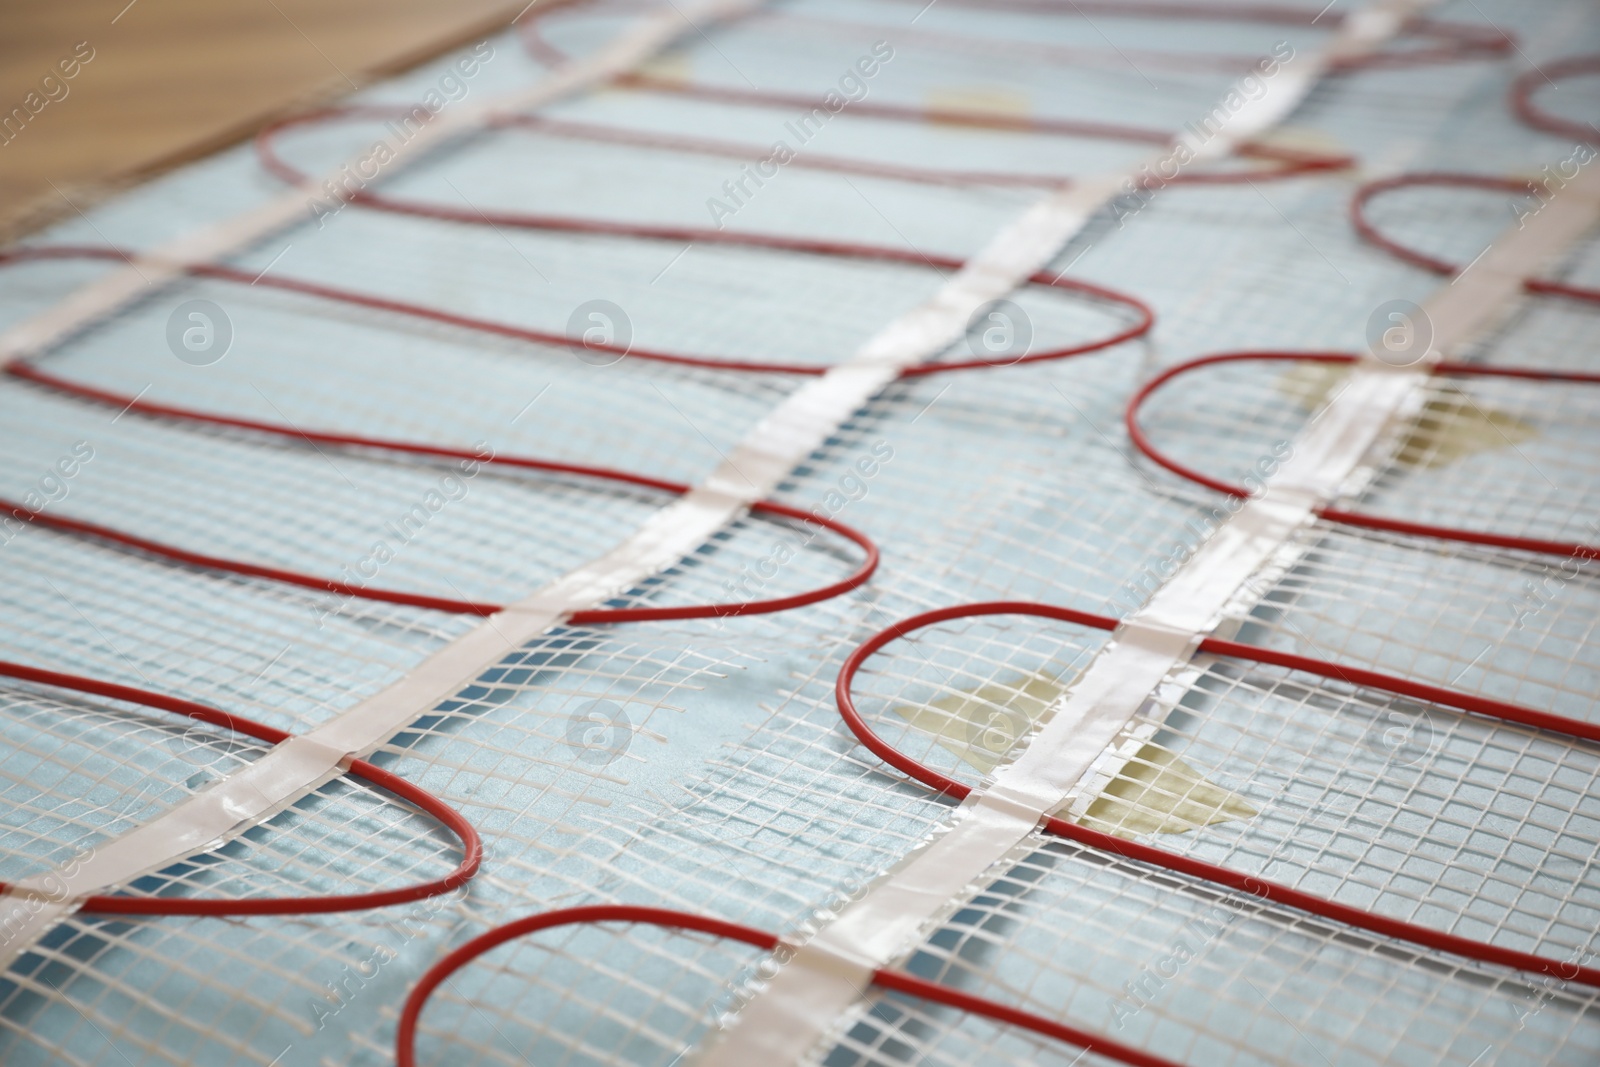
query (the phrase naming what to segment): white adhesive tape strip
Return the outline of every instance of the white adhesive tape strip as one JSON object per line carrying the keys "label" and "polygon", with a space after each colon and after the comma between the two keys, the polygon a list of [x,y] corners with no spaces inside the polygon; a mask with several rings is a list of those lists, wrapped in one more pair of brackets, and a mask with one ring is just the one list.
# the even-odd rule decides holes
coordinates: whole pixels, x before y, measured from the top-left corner
{"label": "white adhesive tape strip", "polygon": [[[1040,816],[1034,811],[965,804],[953,814],[950,824],[845,909],[806,946],[818,953],[851,952],[868,975],[926,939],[937,925],[981,887],[987,871],[1009,867],[1018,846],[1035,830]],[[833,968],[807,965],[815,958],[798,952],[742,1009],[734,1026],[705,1048],[696,1063],[782,1067],[796,1063],[850,1017],[851,1010],[861,1006],[864,984],[858,973],[842,976]]]}

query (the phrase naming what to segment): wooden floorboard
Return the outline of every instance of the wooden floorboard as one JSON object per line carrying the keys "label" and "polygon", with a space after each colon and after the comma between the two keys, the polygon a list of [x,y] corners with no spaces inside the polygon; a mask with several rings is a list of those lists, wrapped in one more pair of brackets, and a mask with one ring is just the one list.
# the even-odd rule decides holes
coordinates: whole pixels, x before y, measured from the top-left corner
{"label": "wooden floorboard", "polygon": [[80,208],[124,185],[248,136],[268,119],[345,93],[453,48],[498,32],[524,9],[525,0],[136,0],[7,0],[0,18],[0,120],[11,120],[0,128],[0,239],[14,237]]}

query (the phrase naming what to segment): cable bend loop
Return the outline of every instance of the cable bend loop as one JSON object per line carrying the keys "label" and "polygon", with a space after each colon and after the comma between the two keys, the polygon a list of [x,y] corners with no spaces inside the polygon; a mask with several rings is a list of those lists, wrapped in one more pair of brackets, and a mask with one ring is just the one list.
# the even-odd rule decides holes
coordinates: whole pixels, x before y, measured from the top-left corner
{"label": "cable bend loop", "polygon": [[[1376,934],[1469,959],[1600,988],[1600,967],[1587,967],[1501,947],[1382,916],[1285,885],[1046,815],[1041,827],[1050,834],[1114,856],[1168,870]],[[835,696],[841,718],[860,743],[892,768],[959,802],[973,793],[975,789],[904,754],[877,734],[856,707],[852,682],[867,660],[890,644],[943,621],[997,615],[1045,618],[1112,633],[1119,625],[1115,618],[1041,603],[1022,601],[998,601],[961,605],[918,614],[887,627],[856,648],[845,661],[836,679]],[[1365,688],[1375,689],[1493,719],[1545,730],[1600,744],[1600,725],[1345,665],[1206,636],[1195,652],[1278,666]]]}
{"label": "cable bend loop", "polygon": [[[0,498],[0,512],[56,531],[103,542],[200,569],[267,580],[361,600],[390,603],[450,613],[489,616],[505,610],[510,605],[457,599],[407,591],[382,589],[244,561],[200,553],[110,527],[45,512],[32,512],[17,502]],[[859,546],[865,555],[852,574],[826,585],[787,596],[728,603],[663,607],[598,608],[573,612],[566,621],[576,625],[719,618],[774,613],[822,602],[856,589],[869,580],[880,562],[880,549],[866,534],[837,520],[772,501],[758,501],[749,506],[752,513],[816,524]],[[616,477],[624,472],[503,456],[493,462],[639,484],[637,479]],[[651,487],[681,494],[691,491],[691,486],[651,479]],[[383,447],[369,442],[363,447]]]}
{"label": "cable bend loop", "polygon": [[[349,758],[343,765],[346,776],[360,779],[419,809],[450,831],[459,840],[462,856],[455,868],[442,878],[402,888],[350,894],[224,900],[158,896],[142,897],[114,894],[93,894],[75,902],[80,910],[98,914],[223,917],[313,914],[355,911],[409,903],[450,892],[472,880],[481,866],[484,851],[478,834],[466,817],[430,792],[361,758]],[[294,734],[196,702],[92,678],[0,661],[0,675],[36,685],[79,692],[167,712],[277,745],[293,739]],[[0,882],[0,893],[27,892],[16,885]]]}
{"label": "cable bend loop", "polygon": [[[1155,463],[1184,479],[1240,500],[1251,496],[1245,487],[1231,484],[1175,459],[1154,445],[1139,418],[1143,405],[1156,393],[1176,380],[1206,367],[1225,364],[1275,361],[1327,365],[1352,365],[1364,358],[1352,354],[1275,351],[1250,351],[1208,355],[1179,363],[1157,374],[1134,393],[1125,410],[1124,423],[1131,441],[1138,450]],[[1469,530],[1455,527],[1410,522],[1366,513],[1325,507],[1318,512],[1319,517],[1340,524],[1395,533],[1581,559],[1600,557],[1600,546]],[[1569,383],[1590,386],[1600,384],[1600,374],[1537,368],[1495,367],[1445,362],[1434,366],[1433,373],[1439,376],[1518,379]]]}
{"label": "cable bend loop", "polygon": [[[738,373],[822,376],[832,369],[828,364],[771,362],[668,352],[569,337],[564,334],[461,314],[450,310],[276,274],[267,275],[218,264],[186,264],[184,274],[234,284],[279,290],[534,344],[583,348],[589,353]],[[469,223],[593,233],[666,240],[776,249],[836,258],[877,260],[935,269],[960,270],[964,259],[869,245],[735,233],[721,230],[623,224],[550,216],[498,215],[428,208],[428,215]],[[1154,324],[1154,311],[1138,297],[1042,269],[1028,279],[1028,285],[1071,293],[1123,308],[1131,321],[1099,338],[1016,356],[928,362],[901,369],[900,377],[1008,367],[1065,359],[1105,350],[1147,334]],[[85,259],[132,263],[136,257],[115,247],[70,245],[19,248],[0,253],[0,267],[33,261]],[[3,367],[15,375],[28,361],[18,357]],[[371,205],[374,194],[363,194],[354,201]]]}
{"label": "cable bend loop", "polygon": [[[468,941],[433,964],[412,989],[403,1006],[396,1035],[396,1067],[416,1067],[416,1032],[421,1012],[435,990],[471,961],[503,944],[537,932],[566,926],[610,923],[641,924],[737,941],[771,953],[786,944],[778,936],[755,928],[682,911],[631,905],[590,905],[538,913],[492,929]],[[874,971],[870,980],[873,985],[1034,1032],[1134,1067],[1179,1067],[1173,1062],[1108,1038],[892,969],[884,968]]]}
{"label": "cable bend loop", "polygon": [[[1386,234],[1372,221],[1368,209],[1373,201],[1395,191],[1411,188],[1460,188],[1534,196],[1543,201],[1542,192],[1558,196],[1542,181],[1451,172],[1413,172],[1363,183],[1352,197],[1349,211],[1352,225],[1362,239],[1405,262],[1442,276],[1454,276],[1464,265],[1413,248]],[[1535,294],[1557,296],[1590,303],[1600,303],[1600,287],[1583,286],[1539,278],[1526,278],[1523,282],[1524,291]]]}
{"label": "cable bend loop", "polygon": [[1600,144],[1600,129],[1592,123],[1587,124],[1557,116],[1539,107],[1535,95],[1560,78],[1600,75],[1600,54],[1585,54],[1562,58],[1525,72],[1513,81],[1509,93],[1510,106],[1516,117],[1530,127],[1591,144]]}

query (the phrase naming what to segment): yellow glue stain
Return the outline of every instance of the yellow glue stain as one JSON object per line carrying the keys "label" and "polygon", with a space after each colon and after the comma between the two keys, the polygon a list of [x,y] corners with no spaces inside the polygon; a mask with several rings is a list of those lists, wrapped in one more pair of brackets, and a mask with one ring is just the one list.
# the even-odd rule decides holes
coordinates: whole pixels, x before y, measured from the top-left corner
{"label": "yellow glue stain", "polygon": [[[948,86],[929,89],[926,96],[927,108],[934,112],[947,112],[986,118],[1025,121],[1031,116],[1031,103],[1026,93],[995,87],[970,87]],[[934,121],[962,125],[960,119],[935,117]]]}
{"label": "yellow glue stain", "polygon": [[[1249,819],[1258,813],[1237,794],[1206,782],[1201,773],[1161,745],[1146,741],[1103,788],[1077,823],[1123,837],[1155,833],[1180,833],[1222,821]],[[920,706],[894,706],[893,711],[915,729],[926,734],[980,773],[989,774],[1004,759],[1018,739],[1031,731],[1069,683],[1044,672],[1032,672],[1010,683],[989,683],[972,690],[953,693]]]}
{"label": "yellow glue stain", "polygon": [[[1534,425],[1512,414],[1479,404],[1455,386],[1442,384],[1425,403],[1397,451],[1395,461],[1398,465],[1416,469],[1441,468],[1473,454],[1518,445],[1539,436]],[[1308,414],[1320,408],[1349,369],[1348,365],[1299,363],[1278,379],[1277,388]]]}
{"label": "yellow glue stain", "polygon": [[667,52],[654,57],[637,67],[637,73],[651,80],[688,84],[693,80],[693,62],[691,54],[687,52]]}
{"label": "yellow glue stain", "polygon": [[897,706],[892,710],[915,729],[931,736],[935,741],[981,773],[988,774],[1004,759],[1018,739],[1030,731],[1066,687],[1056,677],[1037,672],[1021,676],[1014,684],[990,683],[974,690],[953,693],[917,707]]}
{"label": "yellow glue stain", "polygon": [[1342,155],[1349,154],[1344,145],[1334,136],[1323,131],[1307,127],[1281,126],[1261,133],[1251,138],[1251,142],[1289,151],[1330,155]]}
{"label": "yellow glue stain", "polygon": [[1350,371],[1350,364],[1334,364],[1311,362],[1297,362],[1274,382],[1277,391],[1294,403],[1307,415],[1321,408],[1336,386]]}
{"label": "yellow glue stain", "polygon": [[1219,822],[1250,819],[1259,813],[1238,794],[1205,781],[1201,773],[1168,749],[1147,741],[1093,800],[1083,816],[1073,821],[1089,828],[1127,838],[1156,833],[1182,833]]}

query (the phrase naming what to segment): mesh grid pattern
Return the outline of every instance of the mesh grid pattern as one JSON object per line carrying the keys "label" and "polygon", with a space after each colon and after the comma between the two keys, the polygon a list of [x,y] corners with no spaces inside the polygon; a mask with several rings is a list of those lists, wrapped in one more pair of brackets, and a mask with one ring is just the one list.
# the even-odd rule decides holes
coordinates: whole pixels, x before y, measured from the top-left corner
{"label": "mesh grid pattern", "polygon": [[[1584,958],[1592,952],[1599,888],[1585,881],[1584,868],[1597,843],[1594,746],[1520,727],[1491,723],[1453,711],[1275,668],[1224,659],[1202,664],[1203,673],[1127,727],[1127,735],[1145,739],[1118,776],[1141,789],[1112,791],[1087,812],[1089,824],[1134,836],[1148,833],[1153,821],[1167,827],[1155,841],[1167,849],[1409,922],[1557,959]],[[856,688],[858,703],[895,748],[935,769],[973,783],[1027,737],[1029,704],[1040,710],[1071,678],[1102,635],[1072,634],[1070,625],[1020,618],[942,624],[878,654]]]}
{"label": "mesh grid pattern", "polygon": [[1285,551],[1294,561],[1275,585],[1269,584],[1258,607],[1233,613],[1244,638],[1275,648],[1289,648],[1332,661],[1370,667],[1591,722],[1595,665],[1592,640],[1596,590],[1593,576],[1584,571],[1567,581],[1554,557],[1521,558],[1511,555],[1424,547],[1409,539],[1360,533],[1323,524],[1306,531]]}
{"label": "mesh grid pattern", "polygon": [[[169,804],[257,757],[266,746],[210,727],[188,723],[148,723],[138,715],[118,714],[49,701],[29,701],[20,693],[8,693],[17,710],[8,720],[19,765],[27,753],[36,758],[7,789],[16,804],[8,815],[8,879],[41,872],[40,861],[83,858]],[[123,887],[133,895],[217,896],[225,899],[355,891],[351,888],[385,888],[449,872],[456,843],[444,829],[428,826],[430,820],[361,782],[339,781],[325,785],[287,811],[219,849]],[[143,772],[132,786],[129,760]],[[110,765],[122,772],[104,776],[95,769]]]}
{"label": "mesh grid pattern", "polygon": [[[1193,543],[1216,497],[1132,459],[1118,421],[1129,392],[1156,367],[1224,346],[1361,349],[1366,316],[1383,299],[1420,299],[1437,280],[1359,243],[1344,215],[1353,175],[1162,192],[1142,209],[1108,211],[1062,252],[1054,268],[1148,298],[1163,317],[1154,339],[1066,362],[898,382],[876,397],[782,485],[778,498],[866,529],[885,549],[880,574],[855,594],[774,617],[554,630],[526,644],[381,747],[373,760],[456,804],[486,837],[486,871],[452,897],[358,915],[241,920],[68,918],[0,979],[0,1044],[8,1063],[387,1063],[398,1006],[423,969],[464,937],[535,910],[587,902],[647,902],[804,934],[946,822],[949,806],[884,767],[842,731],[830,691],[841,660],[866,635],[917,610],[1010,596],[1122,615],[1138,603],[1140,575],[1175,542]],[[1191,1063],[1447,1061],[1591,1063],[1600,1047],[1600,1017],[1588,992],[1388,943],[1038,836],[900,966]],[[1255,811],[1160,843],[1430,923],[1563,957],[1593,949],[1596,755],[1590,747],[1261,667],[1218,660],[1176,675],[1134,728]],[[559,347],[512,342],[257,288],[192,280],[107,321],[46,357],[51,370],[113,389],[277,422],[468,445],[696,480],[798,382],[642,363],[592,368]],[[239,265],[271,270],[556,332],[582,299],[611,298],[632,316],[637,345],[733,357],[835,362],[939,285],[935,268],[454,225],[350,208],[241,254]],[[206,574],[35,528],[9,541],[0,656],[150,687],[303,731],[394,681],[473,623],[431,611],[357,602],[319,619],[314,592]],[[1307,55],[1323,35],[1240,24],[1089,20],[935,6],[899,39],[919,5],[804,2],[687,42],[660,65],[718,84],[821,93],[880,35],[898,46],[868,99],[923,105],[1003,84],[1033,112],[1176,129],[1232,80],[1227,66],[1157,68],[1149,53],[1256,55],[1286,35]],[[1549,561],[1316,525],[1282,553],[1223,625],[1239,637],[1575,715],[1592,715],[1594,576],[1551,579]],[[97,453],[55,508],[207,550],[332,574],[440,477],[431,464],[157,423],[2,382],[4,492],[23,493],[81,438]],[[553,932],[505,947],[458,974],[424,1013],[420,1053],[436,1061],[673,1064],[772,972],[756,950],[694,936],[612,928]],[[194,732],[153,713],[7,686],[5,877],[38,871],[76,845],[121,832],[204,785],[176,743]],[[488,471],[373,584],[488,599],[521,595],[622,538],[662,500],[585,479]],[[1034,620],[986,621],[895,648],[894,666],[862,679],[906,749],[972,778],[1021,734],[1016,695],[1082,670],[1103,636]],[[385,185],[385,192],[447,203],[695,225],[736,162],[503,130],[480,136]],[[447,868],[455,842],[432,822],[359,783],[338,780],[216,853],[133,889],[243,895],[393,885]],[[1555,150],[1499,113],[1505,69],[1469,64],[1332,77],[1290,123],[1377,165],[1515,167]],[[1587,396],[1527,385],[1450,383],[1544,432],[1553,490],[1492,449],[1449,465],[1381,466],[1364,503],[1561,531],[1591,520]],[[969,255],[1031,195],[789,170],[728,225]],[[1110,1062],[960,1013],[874,992],[813,1060],[844,1065]],[[875,121],[845,113],[817,150],[935,166],[1090,173],[1131,157],[1125,145]],[[1151,416],[1220,472],[1307,417],[1267,373],[1208,380]],[[770,141],[790,114],[607,89],[551,109],[567,119]],[[96,224],[137,244],[202,185],[200,213],[275,187],[240,149],[106,207]],[[796,529],[753,517],[621,603],[714,603]],[[1473,356],[1510,363],[1583,367],[1592,311],[1533,298]],[[1504,222],[1504,207],[1417,197],[1384,221],[1471,257]],[[211,368],[170,360],[162,334],[172,306],[212,298],[236,321],[235,351]],[[41,263],[0,271],[3,321],[55,301],[103,266]],[[1070,295],[1022,293],[1040,345],[1099,334],[1116,315]],[[849,571],[856,549],[819,537],[785,564],[761,595],[813,588]],[[312,170],[371,137],[353,122],[285,134],[284,154]],[[1587,16],[1485,4],[1495,22],[1566,51]],[[576,51],[600,42],[628,8],[553,21],[550,38]],[[941,745],[893,710],[939,703],[964,713],[958,743]],[[507,34],[490,77],[527,76]],[[985,689],[998,714],[969,731],[970,694]],[[1065,68],[1042,44],[1101,55]],[[260,750],[252,741],[207,766],[212,773]],[[1563,270],[1592,277],[1592,241]],[[1194,951],[1173,976],[1160,969],[1181,943]],[[1005,53],[986,40],[1042,45]]]}
{"label": "mesh grid pattern", "polygon": [[[1358,479],[1369,483],[1335,504],[1341,509],[1472,532],[1593,544],[1600,508],[1594,497],[1596,478],[1584,441],[1600,407],[1600,389],[1575,383],[1438,375],[1431,380],[1409,414],[1379,439]],[[1344,365],[1275,360],[1197,368],[1172,381],[1141,409],[1141,422],[1158,451],[1202,474],[1239,486],[1260,459],[1281,457],[1286,444],[1340,394],[1349,369]]]}
{"label": "mesh grid pattern", "polygon": [[496,952],[454,978],[428,1022],[438,1051],[471,1048],[471,1063],[588,1065],[618,1062],[666,1065],[681,1056],[703,1036],[707,1027],[706,1005],[726,996],[727,975],[752,970],[758,951],[743,945],[705,944],[705,939],[650,930],[603,929],[577,932],[557,931]]}
{"label": "mesh grid pattern", "polygon": [[[1285,913],[1262,912],[1179,878],[1158,878],[1042,840],[1033,856],[1000,875],[912,957],[907,965],[939,980],[1102,1030],[1183,1062],[1270,1064],[1292,1057],[1352,1063],[1427,1061],[1468,1062],[1504,1041],[1505,1018],[1520,1023],[1514,1053],[1545,1062],[1582,1064],[1594,1056],[1593,999],[1510,976],[1486,980],[1451,980],[1460,971]],[[928,1035],[894,1032],[919,1050],[964,1040],[944,1035],[967,1024],[941,1019]]]}

